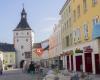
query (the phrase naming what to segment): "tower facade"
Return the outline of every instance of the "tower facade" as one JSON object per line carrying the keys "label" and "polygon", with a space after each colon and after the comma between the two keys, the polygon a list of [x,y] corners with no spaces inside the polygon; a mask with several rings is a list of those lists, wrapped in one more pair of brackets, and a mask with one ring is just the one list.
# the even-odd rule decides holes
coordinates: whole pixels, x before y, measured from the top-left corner
{"label": "tower facade", "polygon": [[24,7],[21,13],[21,19],[19,23],[15,29],[13,30],[13,34],[14,44],[16,51],[16,57],[17,67],[22,67],[23,66],[23,62],[26,60],[32,60],[32,45],[34,41],[34,33],[30,27],[27,21],[27,12],[26,14]]}

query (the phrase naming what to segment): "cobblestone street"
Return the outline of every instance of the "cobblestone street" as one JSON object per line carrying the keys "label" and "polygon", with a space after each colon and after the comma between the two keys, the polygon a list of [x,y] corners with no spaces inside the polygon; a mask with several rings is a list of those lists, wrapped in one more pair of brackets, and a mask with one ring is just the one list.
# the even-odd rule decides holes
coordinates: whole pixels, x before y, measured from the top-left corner
{"label": "cobblestone street", "polygon": [[0,75],[0,80],[41,80],[39,75],[37,74],[32,75],[30,74],[23,73],[21,70],[17,69],[16,70],[4,71],[3,75]]}

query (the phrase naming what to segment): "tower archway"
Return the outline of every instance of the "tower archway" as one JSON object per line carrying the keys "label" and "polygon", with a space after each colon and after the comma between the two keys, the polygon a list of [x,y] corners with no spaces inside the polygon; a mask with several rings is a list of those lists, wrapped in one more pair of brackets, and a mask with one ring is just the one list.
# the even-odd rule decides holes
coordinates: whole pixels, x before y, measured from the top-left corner
{"label": "tower archway", "polygon": [[21,60],[20,63],[20,68],[23,68],[23,65],[25,60]]}

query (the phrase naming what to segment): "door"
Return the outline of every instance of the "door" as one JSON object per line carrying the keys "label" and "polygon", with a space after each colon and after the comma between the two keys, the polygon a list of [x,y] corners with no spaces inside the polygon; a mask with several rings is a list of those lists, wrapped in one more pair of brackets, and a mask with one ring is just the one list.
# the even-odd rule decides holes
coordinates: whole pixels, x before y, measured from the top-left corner
{"label": "door", "polygon": [[82,71],[82,56],[76,56],[76,71]]}
{"label": "door", "polygon": [[100,74],[100,70],[99,59],[99,54],[95,54],[95,66],[96,74]]}
{"label": "door", "polygon": [[69,56],[67,56],[67,69],[70,70],[70,65],[69,60]]}
{"label": "door", "polygon": [[71,55],[71,69],[73,72],[73,55]]}
{"label": "door", "polygon": [[85,71],[88,72],[92,73],[92,57],[91,53],[85,53]]}

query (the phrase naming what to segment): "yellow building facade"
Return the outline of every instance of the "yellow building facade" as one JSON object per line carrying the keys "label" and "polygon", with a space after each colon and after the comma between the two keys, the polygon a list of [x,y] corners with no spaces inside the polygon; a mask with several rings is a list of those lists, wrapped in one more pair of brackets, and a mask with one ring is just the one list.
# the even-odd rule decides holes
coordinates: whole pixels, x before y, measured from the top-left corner
{"label": "yellow building facade", "polygon": [[[98,42],[99,44],[99,39],[93,38],[93,34],[95,26],[95,24],[100,24],[100,0],[66,0],[66,1],[62,8],[60,12],[61,18],[61,23],[62,45],[62,49],[61,60],[63,60],[63,67],[69,70],[79,71],[88,72],[96,74],[100,74],[99,65],[98,66],[99,58],[99,49]],[[94,46],[95,44],[95,48]]]}
{"label": "yellow building facade", "polygon": [[15,52],[3,52],[3,64],[6,69],[9,67],[15,68],[16,65],[16,61]]}
{"label": "yellow building facade", "polygon": [[63,50],[70,46],[73,46],[75,43],[75,45],[79,43],[79,44],[84,42],[91,41],[92,39],[93,24],[100,21],[100,0],[67,0],[63,7],[62,8],[60,12],[61,18],[61,24],[62,34],[61,32],[62,36],[62,48]]}
{"label": "yellow building facade", "polygon": [[62,48],[63,50],[67,48],[65,47],[70,47],[68,46],[72,45],[72,29],[71,16],[71,0],[67,0],[59,14],[61,15],[61,24],[60,22],[61,26],[61,30],[62,42]]}
{"label": "yellow building facade", "polygon": [[[84,42],[91,41],[92,39],[92,37],[93,25],[96,20],[97,22],[100,21],[100,0],[71,0],[71,4],[72,18],[72,22],[73,32],[76,31],[76,35],[78,35],[79,33],[78,40],[76,36],[72,38],[74,39],[73,43]],[[78,30],[80,31],[77,31]]]}

